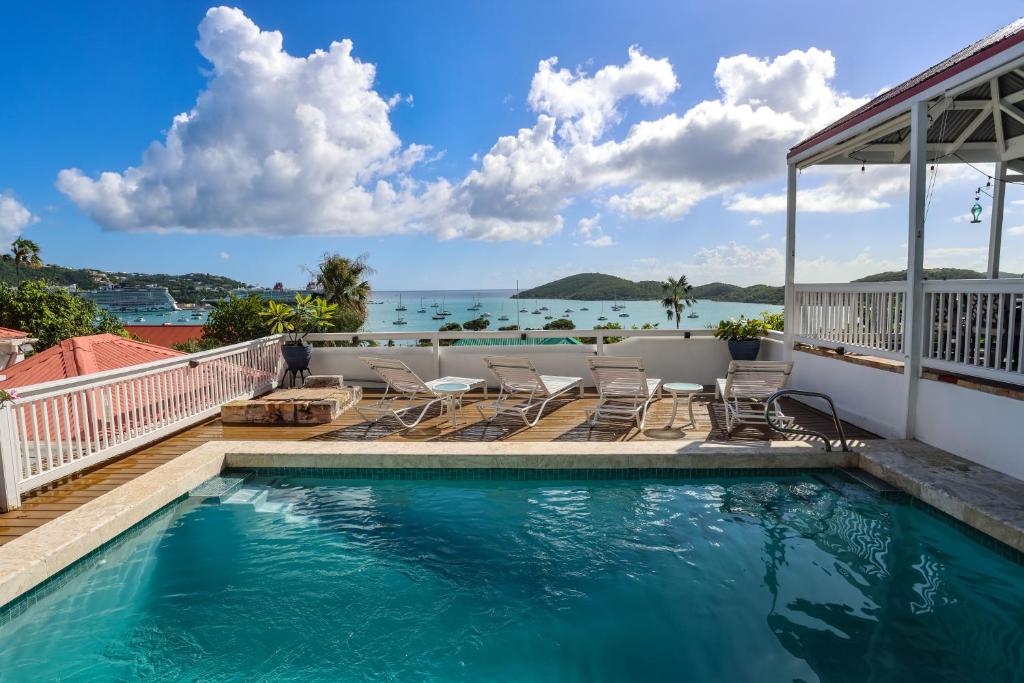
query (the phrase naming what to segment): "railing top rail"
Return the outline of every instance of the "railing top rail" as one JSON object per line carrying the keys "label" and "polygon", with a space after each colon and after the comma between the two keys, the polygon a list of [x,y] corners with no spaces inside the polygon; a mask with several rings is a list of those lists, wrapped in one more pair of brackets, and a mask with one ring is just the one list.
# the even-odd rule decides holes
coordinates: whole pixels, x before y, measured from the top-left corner
{"label": "railing top rail", "polygon": [[888,281],[882,282],[838,283],[803,283],[795,284],[795,291],[800,292],[888,292],[895,291],[902,292],[906,290],[907,285],[906,281]]}
{"label": "railing top rail", "polygon": [[928,292],[1024,292],[1024,278],[1000,278],[998,279],[973,279],[951,280],[927,280],[923,282],[923,291]]}
{"label": "railing top rail", "polygon": [[151,362],[69,378],[56,380],[17,388],[20,399],[31,399],[54,393],[64,393],[70,390],[107,384],[129,377],[136,377],[195,363],[207,363],[252,348],[278,343],[283,335],[274,335],[202,352],[183,355]]}
{"label": "railing top rail", "polygon": [[390,332],[314,333],[307,336],[307,341],[350,341],[356,338],[363,341],[437,339],[447,340],[470,339],[517,339],[525,336],[530,338],[593,337],[682,337],[689,333],[691,338],[712,337],[715,331],[707,328],[695,328],[693,329],[660,329],[646,330],[618,329],[522,330],[500,331],[494,330],[476,331]]}

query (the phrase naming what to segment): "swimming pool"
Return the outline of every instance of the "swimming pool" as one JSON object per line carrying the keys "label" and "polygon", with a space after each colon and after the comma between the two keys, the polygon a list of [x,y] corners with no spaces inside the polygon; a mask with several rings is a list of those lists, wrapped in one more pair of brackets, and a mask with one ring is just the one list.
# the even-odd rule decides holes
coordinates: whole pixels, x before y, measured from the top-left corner
{"label": "swimming pool", "polygon": [[194,679],[215,680],[588,680],[788,681],[793,680],[1013,680],[1024,668],[1024,567],[920,507],[880,498],[836,471],[780,475],[636,480],[475,480],[314,478],[297,473],[256,477],[219,505],[186,499],[169,507],[38,592],[0,614],[0,680]]}

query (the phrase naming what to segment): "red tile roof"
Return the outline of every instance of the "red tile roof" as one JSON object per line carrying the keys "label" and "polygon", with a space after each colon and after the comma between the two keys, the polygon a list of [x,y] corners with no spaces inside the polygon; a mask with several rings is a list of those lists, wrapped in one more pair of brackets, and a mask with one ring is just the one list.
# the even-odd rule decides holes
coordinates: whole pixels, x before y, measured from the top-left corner
{"label": "red tile roof", "polygon": [[0,388],[7,389],[63,379],[185,355],[180,352],[154,345],[134,341],[111,334],[100,334],[70,338],[4,370],[5,379],[0,382]]}
{"label": "red tile roof", "polygon": [[179,344],[192,339],[200,340],[203,336],[203,325],[126,325],[125,329],[130,333],[148,343],[163,347],[170,348],[175,344]]}
{"label": "red tile roof", "polygon": [[0,327],[0,339],[18,339],[30,337],[29,333],[8,328]]}
{"label": "red tile roof", "polygon": [[789,151],[788,158],[792,157],[887,109],[954,76],[979,63],[1024,41],[1024,18],[1020,18],[972,44],[897,86],[880,94],[864,105],[829,125],[798,144]]}

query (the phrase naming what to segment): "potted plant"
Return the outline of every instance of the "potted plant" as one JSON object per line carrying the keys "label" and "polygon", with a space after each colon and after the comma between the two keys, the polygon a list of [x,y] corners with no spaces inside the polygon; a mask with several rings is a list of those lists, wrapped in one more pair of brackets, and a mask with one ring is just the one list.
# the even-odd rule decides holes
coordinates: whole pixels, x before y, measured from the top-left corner
{"label": "potted plant", "polygon": [[309,333],[328,330],[334,326],[333,319],[337,312],[338,306],[320,298],[315,298],[311,295],[296,294],[294,306],[269,300],[265,310],[259,313],[273,334],[285,334],[285,340],[282,346],[282,355],[289,369],[296,372],[307,369],[312,356],[312,348],[305,340]]}
{"label": "potted plant", "polygon": [[741,315],[739,319],[720,320],[715,330],[715,338],[727,341],[730,353],[734,360],[755,360],[758,355],[762,337],[766,332],[767,328],[764,319],[751,319]]}

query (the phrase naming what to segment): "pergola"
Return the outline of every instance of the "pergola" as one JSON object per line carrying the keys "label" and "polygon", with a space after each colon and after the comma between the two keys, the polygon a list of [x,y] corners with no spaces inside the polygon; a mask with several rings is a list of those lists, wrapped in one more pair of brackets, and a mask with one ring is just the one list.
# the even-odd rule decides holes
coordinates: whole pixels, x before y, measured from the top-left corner
{"label": "pergola", "polygon": [[[786,354],[792,358],[794,341],[853,350],[903,360],[907,397],[907,437],[913,436],[918,382],[922,365],[994,381],[1024,384],[1022,280],[998,280],[1006,183],[1024,181],[1024,17],[982,39],[874,99],[792,148],[788,155],[786,275]],[[794,281],[798,170],[817,165],[909,164],[908,258],[906,282],[838,285],[799,285]],[[928,165],[949,163],[994,164],[987,281],[922,282]]]}

